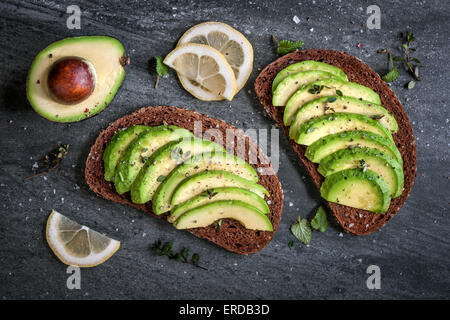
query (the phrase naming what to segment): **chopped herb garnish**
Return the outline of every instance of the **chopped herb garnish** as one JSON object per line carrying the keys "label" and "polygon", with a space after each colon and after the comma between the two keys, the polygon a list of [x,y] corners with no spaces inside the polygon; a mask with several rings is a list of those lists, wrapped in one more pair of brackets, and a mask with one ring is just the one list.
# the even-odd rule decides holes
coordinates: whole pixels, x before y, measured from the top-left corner
{"label": "chopped herb garnish", "polygon": [[162,175],[161,175],[157,178],[157,182],[161,182],[165,180],[166,176]]}
{"label": "chopped herb garnish", "polygon": [[[36,168],[33,165],[33,174],[24,179],[26,180],[42,175],[49,173],[52,170],[58,167],[67,154],[69,149],[69,144],[60,144],[59,146],[44,156],[44,158],[39,161],[40,165],[38,164]],[[36,170],[40,167],[42,168],[40,171]]]}
{"label": "chopped herb garnish", "polygon": [[[187,263],[189,262],[190,249],[184,247],[180,252],[174,253],[173,248],[173,242],[167,242],[162,244],[161,240],[157,240],[152,244],[151,250],[159,256],[166,256],[170,259],[173,259],[180,262]],[[192,264],[197,267],[202,269],[207,270],[207,268],[203,267],[198,264],[200,258],[198,254],[194,253],[191,258]]]}
{"label": "chopped herb garnish", "polygon": [[292,248],[294,244],[294,242],[292,239],[290,242],[289,240],[288,247],[291,248]]}
{"label": "chopped herb garnish", "polygon": [[335,97],[330,97],[326,100],[331,103],[336,101],[338,99]]}
{"label": "chopped herb garnish", "polygon": [[372,115],[371,118],[375,120],[379,120],[383,118],[384,116],[385,115],[380,115],[376,114],[378,115]]}
{"label": "chopped herb garnish", "polygon": [[392,55],[390,52],[388,52],[391,69],[388,73],[383,76],[382,79],[386,82],[391,82],[395,81],[398,77],[400,73],[399,72],[395,67],[393,62]]}
{"label": "chopped herb garnish", "polygon": [[336,89],[336,95],[341,96],[343,96],[343,94],[341,90]]}

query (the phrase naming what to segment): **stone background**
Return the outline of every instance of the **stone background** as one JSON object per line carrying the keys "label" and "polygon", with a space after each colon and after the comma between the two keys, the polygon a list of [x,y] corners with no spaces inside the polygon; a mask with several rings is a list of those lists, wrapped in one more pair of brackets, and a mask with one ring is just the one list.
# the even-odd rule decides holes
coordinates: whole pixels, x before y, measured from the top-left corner
{"label": "stone background", "polygon": [[[380,30],[368,30],[364,24],[367,19],[366,8],[373,2],[361,1],[153,1],[7,1],[0,2],[0,129],[1,133],[0,188],[0,298],[5,299],[27,298],[50,299],[146,298],[151,299],[242,299],[449,298],[449,171],[449,53],[450,5],[445,1],[373,1],[381,7],[382,23]],[[84,163],[90,147],[100,130],[116,119],[143,106],[165,104],[188,108],[222,119],[244,129],[273,127],[255,96],[253,83],[258,71],[277,57],[269,35],[274,34],[278,39],[303,40],[306,48],[321,48],[345,51],[360,58],[378,72],[386,73],[386,55],[376,53],[383,47],[397,53],[400,45],[397,33],[411,30],[417,38],[415,56],[423,62],[422,81],[411,91],[403,87],[410,78],[405,72],[392,86],[408,113],[417,139],[418,171],[412,194],[397,216],[381,230],[369,236],[357,237],[344,233],[332,217],[326,233],[315,232],[308,248],[297,241],[291,250],[287,244],[294,239],[288,228],[300,216],[309,217],[322,200],[291,150],[284,135],[280,133],[280,165],[279,176],[285,195],[283,218],[273,241],[260,253],[248,257],[233,254],[131,208],[101,199],[89,190],[84,180]],[[131,59],[124,84],[109,107],[94,118],[68,125],[49,122],[34,112],[28,104],[25,93],[25,82],[29,66],[37,53],[50,43],[65,37],[96,34],[115,36],[123,42]],[[209,20],[228,22],[247,36],[255,51],[254,70],[245,88],[231,101],[209,103],[196,100],[182,89],[173,72],[154,89],[155,73],[149,66],[150,57],[157,55],[164,56],[174,47],[178,38],[192,25]],[[44,226],[52,208],[80,222],[121,241],[121,249],[107,262],[95,268],[82,270],[81,290],[68,290],[66,268],[51,252],[45,240]],[[200,261],[209,271],[154,255],[148,248],[157,239],[174,241],[175,250],[186,246],[200,254]],[[59,143],[70,143],[70,152],[59,169],[47,175],[24,182],[34,163]],[[66,29],[67,5],[78,4],[82,11],[81,30]],[[368,290],[366,268],[372,264],[381,266],[382,290]],[[294,15],[301,20],[295,24]]]}

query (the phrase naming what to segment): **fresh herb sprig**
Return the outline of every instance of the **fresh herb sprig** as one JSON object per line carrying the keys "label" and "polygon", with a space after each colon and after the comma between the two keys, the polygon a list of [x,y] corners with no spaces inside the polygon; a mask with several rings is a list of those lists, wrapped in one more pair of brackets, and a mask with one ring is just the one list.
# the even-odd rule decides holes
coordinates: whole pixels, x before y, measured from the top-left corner
{"label": "fresh herb sprig", "polygon": [[396,80],[400,74],[400,73],[394,64],[394,61],[399,62],[403,64],[405,68],[414,79],[409,81],[406,85],[407,88],[410,89],[414,88],[416,81],[421,81],[421,78],[419,74],[419,70],[422,66],[420,60],[412,56],[412,52],[416,52],[416,48],[412,48],[412,44],[416,39],[412,33],[408,31],[404,32],[400,32],[397,37],[403,42],[400,49],[402,54],[401,56],[392,57],[392,54],[386,49],[379,50],[378,53],[388,53],[389,62],[390,66],[390,70],[387,74],[383,75],[382,79],[387,82],[392,82]]}
{"label": "fresh herb sprig", "polygon": [[[315,215],[310,223],[306,218],[302,219],[298,216],[298,221],[292,224],[290,229],[293,235],[300,241],[304,244],[309,244],[311,240],[312,233],[312,229],[322,231],[320,232],[325,232],[327,228],[328,224],[326,211],[321,205],[317,210]],[[291,249],[294,243],[291,240],[288,245]]]}
{"label": "fresh herb sprig", "polygon": [[271,35],[273,41],[277,46],[277,54],[280,55],[284,55],[302,48],[304,43],[303,41],[294,41],[284,40],[278,41],[273,34],[272,37]]}
{"label": "fresh herb sprig", "polygon": [[160,56],[155,56],[154,58],[156,61],[156,67],[157,77],[155,85],[155,89],[157,88],[159,83],[160,77],[163,77],[167,75],[168,73],[168,68],[163,62],[164,58]]}
{"label": "fresh herb sprig", "polygon": [[204,270],[209,270],[204,267],[199,265],[200,256],[196,252],[192,255],[189,261],[190,249],[184,248],[179,252],[174,252],[173,247],[173,242],[166,242],[163,244],[161,240],[157,240],[152,244],[151,250],[159,256],[166,256],[170,259],[173,259],[180,262],[187,263],[191,263],[195,266]]}
{"label": "fresh herb sprig", "polygon": [[[50,152],[46,156],[45,154],[44,158],[40,161],[42,165],[35,169],[33,168],[34,173],[26,178],[24,179],[26,180],[42,175],[49,173],[52,170],[58,167],[64,158],[67,154],[69,149],[69,144],[60,144],[59,146]],[[42,168],[39,172],[38,169],[40,167]]]}

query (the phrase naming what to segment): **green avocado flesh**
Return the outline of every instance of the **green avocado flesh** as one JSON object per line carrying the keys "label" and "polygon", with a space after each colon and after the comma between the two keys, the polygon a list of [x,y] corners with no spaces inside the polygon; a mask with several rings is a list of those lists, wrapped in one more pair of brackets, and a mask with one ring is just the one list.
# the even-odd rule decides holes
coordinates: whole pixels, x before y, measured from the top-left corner
{"label": "green avocado flesh", "polygon": [[175,206],[186,201],[191,198],[209,189],[224,187],[234,187],[243,188],[251,191],[263,198],[265,195],[269,196],[268,191],[262,186],[252,181],[243,178],[239,176],[226,171],[219,171],[215,170],[213,171],[205,171],[194,175],[184,180],[174,191],[171,201],[171,205]]}
{"label": "green avocado flesh", "polygon": [[118,162],[114,179],[116,191],[120,194],[130,191],[131,186],[139,173],[145,162],[150,156],[160,148],[170,142],[184,138],[194,137],[190,131],[174,126],[163,126],[152,127],[148,130],[140,134],[128,147]]}
{"label": "green avocado flesh", "polygon": [[228,218],[236,220],[242,224],[247,229],[265,231],[273,231],[273,225],[265,214],[254,207],[244,202],[237,200],[222,200],[220,201],[212,202],[190,210],[181,215],[174,223],[175,228],[180,229],[189,229],[209,226],[218,220]]}
{"label": "green avocado flesh", "polygon": [[[83,36],[81,37],[68,38],[52,43],[38,54],[30,67],[26,87],[28,100],[35,111],[43,117],[49,120],[59,122],[75,122],[92,116],[103,110],[111,102],[123,81],[125,74],[123,58],[125,54],[125,50],[121,42],[114,38],[106,36]],[[81,58],[89,62],[95,70],[96,76],[96,82],[94,90],[85,100],[69,105],[58,102],[51,96],[47,83],[49,71],[55,62],[67,57],[74,57]]]}
{"label": "green avocado flesh", "polygon": [[108,144],[103,154],[103,159],[105,171],[104,176],[105,180],[110,181],[113,179],[115,172],[116,167],[119,160],[122,155],[131,142],[140,134],[150,128],[147,126],[137,125],[128,128],[124,130],[120,130],[116,132],[111,140]]}
{"label": "green avocado flesh", "polygon": [[374,133],[366,131],[356,130],[354,131],[342,132],[325,136],[307,147],[305,155],[312,162],[318,163],[325,157],[339,150],[348,148],[349,149],[357,147],[363,147],[374,148],[394,157],[399,164],[403,165],[403,163],[401,155],[394,143],[390,140]]}
{"label": "green avocado flesh", "polygon": [[272,104],[275,106],[285,106],[290,97],[299,89],[305,85],[309,83],[325,79],[340,79],[329,72],[314,70],[310,70],[296,73],[289,76],[282,80],[278,85],[273,94]]}
{"label": "green avocado flesh", "polygon": [[341,94],[344,96],[348,96],[374,103],[381,104],[379,95],[372,90],[356,83],[332,79],[324,79],[326,80],[317,81],[309,84],[303,87],[293,94],[289,100],[287,101],[283,116],[284,125],[289,126],[293,120],[296,113],[306,103],[324,96],[338,96]]}
{"label": "green avocado flesh", "polygon": [[346,113],[332,113],[334,114],[325,115],[311,119],[305,122],[299,127],[296,139],[295,140],[298,144],[309,145],[322,138],[328,135],[346,131],[359,130],[368,131],[382,136],[392,141],[392,137],[389,131],[382,125],[373,119],[360,114]]}
{"label": "green avocado flesh", "polygon": [[378,150],[370,148],[355,148],[353,149],[342,149],[322,159],[318,168],[319,173],[326,177],[336,172],[348,169],[357,168],[364,168],[375,172],[383,178],[390,187],[390,194],[393,198],[398,197],[402,193],[404,182],[404,177],[402,167],[394,158]]}
{"label": "green avocado flesh", "polygon": [[298,130],[298,127],[309,119],[326,114],[332,114],[336,112],[353,113],[361,114],[370,117],[378,122],[394,133],[398,131],[398,125],[393,115],[382,106],[374,103],[345,96],[333,96],[329,97],[323,97],[311,101],[302,106],[296,113],[290,127],[289,133],[291,138],[294,139]]}
{"label": "green avocado flesh", "polygon": [[199,153],[214,152],[224,152],[223,147],[211,141],[194,138],[186,138],[176,141],[170,142],[158,150],[147,160],[137,176],[131,187],[131,198],[133,203],[142,204],[150,201],[159,186],[176,166],[180,165],[186,160]]}
{"label": "green avocado flesh", "polygon": [[322,197],[328,201],[351,207],[365,210],[377,213],[381,213],[385,212],[389,209],[390,201],[390,190],[388,184],[376,173],[370,170],[364,170],[360,168],[348,169],[337,172],[326,177],[320,189]]}
{"label": "green avocado flesh", "polygon": [[272,92],[275,91],[278,85],[282,80],[291,75],[300,72],[308,71],[313,70],[324,71],[330,73],[344,81],[348,81],[346,74],[342,70],[338,68],[325,63],[312,60],[307,60],[296,63],[292,64],[282,70],[277,74],[272,83]]}
{"label": "green avocado flesh", "polygon": [[258,176],[254,168],[243,160],[233,155],[223,152],[218,153],[207,153],[196,155],[179,166],[171,172],[158,188],[152,200],[153,210],[154,214],[161,214],[170,210],[171,208],[170,202],[173,193],[176,188],[182,181],[188,177],[203,171],[220,170],[227,171],[231,173],[236,174],[244,178],[252,181],[256,183],[258,180]]}
{"label": "green avocado flesh", "polygon": [[170,222],[174,222],[179,217],[187,211],[205,204],[215,202],[221,200],[238,200],[246,203],[254,207],[265,214],[270,213],[269,208],[265,200],[253,192],[243,188],[231,187],[225,187],[221,188],[209,189],[208,190],[192,198],[177,206],[172,210],[168,220]]}

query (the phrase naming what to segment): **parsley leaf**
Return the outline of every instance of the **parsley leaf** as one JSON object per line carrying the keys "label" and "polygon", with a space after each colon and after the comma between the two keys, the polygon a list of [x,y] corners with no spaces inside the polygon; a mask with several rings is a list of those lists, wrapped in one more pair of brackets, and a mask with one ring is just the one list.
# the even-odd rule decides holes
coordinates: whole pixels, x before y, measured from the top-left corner
{"label": "parsley leaf", "polygon": [[299,217],[297,222],[291,225],[291,231],[295,237],[303,243],[305,244],[309,244],[311,240],[311,229],[309,223],[307,219],[302,219]]}
{"label": "parsley leaf", "polygon": [[158,75],[157,78],[155,85],[155,88],[159,87],[158,86],[160,77],[162,77],[166,76],[168,72],[168,68],[163,62],[163,57],[159,56],[155,56],[156,64],[156,71]]}
{"label": "parsley leaf", "polygon": [[315,215],[313,219],[311,221],[311,226],[316,230],[320,230],[318,231],[325,232],[326,230],[328,225],[327,216],[325,209],[324,210],[323,206],[320,206],[317,210]]}
{"label": "parsley leaf", "polygon": [[288,53],[292,52],[298,49],[302,48],[302,47],[304,43],[303,41],[296,41],[282,40],[278,43],[277,54],[280,55],[284,55]]}
{"label": "parsley leaf", "polygon": [[397,69],[393,68],[392,70],[387,73],[388,74],[383,75],[382,79],[386,82],[391,82],[395,81],[398,77],[399,75],[399,71]]}

